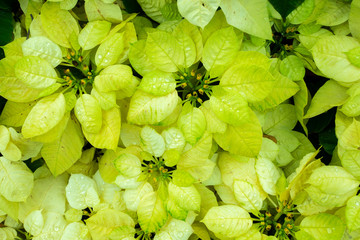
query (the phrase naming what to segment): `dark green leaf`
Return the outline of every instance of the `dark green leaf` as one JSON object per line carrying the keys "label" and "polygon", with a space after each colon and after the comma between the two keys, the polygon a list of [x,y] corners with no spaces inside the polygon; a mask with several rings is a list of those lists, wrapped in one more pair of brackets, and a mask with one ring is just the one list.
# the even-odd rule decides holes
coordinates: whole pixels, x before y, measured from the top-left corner
{"label": "dark green leaf", "polygon": [[335,129],[333,128],[330,129],[319,133],[319,139],[320,145],[322,145],[324,149],[327,153],[331,155],[333,152],[337,144],[337,139],[335,133]]}
{"label": "dark green leaf", "polygon": [[123,3],[127,12],[130,13],[137,13],[142,12],[142,10],[140,6],[137,1],[133,0],[123,0]]}
{"label": "dark green leaf", "polygon": [[295,9],[305,1],[303,0],[269,0],[269,1],[272,5],[279,13],[282,17],[284,19]]}

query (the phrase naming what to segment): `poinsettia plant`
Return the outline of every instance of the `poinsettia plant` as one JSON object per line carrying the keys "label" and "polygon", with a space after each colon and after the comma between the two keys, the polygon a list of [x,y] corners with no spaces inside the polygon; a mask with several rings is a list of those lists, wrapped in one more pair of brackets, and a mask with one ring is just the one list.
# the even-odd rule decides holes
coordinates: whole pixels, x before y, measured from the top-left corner
{"label": "poinsettia plant", "polygon": [[[171,239],[175,240],[198,239],[281,239],[357,239],[360,234],[360,118],[359,90],[360,68],[360,1],[308,0],[285,3],[281,1],[205,0],[147,0],[129,1],[99,0],[65,0],[59,1],[19,0],[21,12],[13,30],[14,40],[2,47],[6,57],[0,60],[0,95],[7,101],[0,115],[0,217],[2,224],[0,231],[1,239]],[[337,142],[331,147],[323,147],[333,155],[329,162],[319,156],[323,150],[311,138],[311,120],[331,109],[336,109],[333,131]],[[312,95],[308,75],[319,77],[324,83]]]}

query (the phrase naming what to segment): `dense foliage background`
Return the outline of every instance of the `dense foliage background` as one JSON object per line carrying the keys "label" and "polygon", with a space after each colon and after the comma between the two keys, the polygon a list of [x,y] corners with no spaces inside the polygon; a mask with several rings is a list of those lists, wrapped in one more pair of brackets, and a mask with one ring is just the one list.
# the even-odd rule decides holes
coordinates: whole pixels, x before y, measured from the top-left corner
{"label": "dense foliage background", "polygon": [[360,179],[360,0],[251,0],[85,0],[22,0],[0,2],[0,108],[0,239],[233,239],[360,239],[360,199],[358,195]]}

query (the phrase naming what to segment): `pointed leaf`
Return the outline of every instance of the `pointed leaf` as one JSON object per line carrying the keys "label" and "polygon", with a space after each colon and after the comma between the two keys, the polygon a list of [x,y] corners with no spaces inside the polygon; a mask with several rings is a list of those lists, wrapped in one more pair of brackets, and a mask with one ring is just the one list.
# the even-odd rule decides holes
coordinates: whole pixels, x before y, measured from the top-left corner
{"label": "pointed leaf", "polygon": [[261,126],[256,117],[257,116],[252,116],[250,121],[237,126],[228,125],[227,130],[223,133],[215,133],[214,136],[215,141],[225,150],[233,154],[239,154],[243,156],[252,157],[256,157],[261,149],[262,133]]}
{"label": "pointed leaf", "polygon": [[86,221],[86,225],[88,228],[93,239],[97,239],[102,240],[108,239],[108,237],[114,229],[124,226],[128,226],[133,228],[135,225],[134,221],[129,215],[118,210],[112,209],[104,209],[99,211],[88,219]]}
{"label": "pointed leaf", "polygon": [[48,87],[55,83],[57,78],[57,75],[51,64],[46,60],[38,56],[26,56],[17,61],[15,68],[15,74],[17,78],[27,86],[31,88],[39,89],[43,89]]}
{"label": "pointed leaf", "polygon": [[8,201],[18,202],[25,201],[30,194],[34,185],[33,175],[32,173],[23,162],[13,162],[1,157],[0,160],[0,180],[1,178],[0,191],[1,195],[5,197]]}
{"label": "pointed leaf", "polygon": [[182,51],[181,47],[174,36],[169,33],[162,31],[156,31],[148,34],[145,48],[145,52],[152,64],[159,69],[165,72],[177,72],[179,67],[184,65],[184,54]]}
{"label": "pointed leaf", "polygon": [[81,124],[84,131],[91,133],[97,133],[100,131],[102,124],[102,111],[99,103],[92,95],[88,94],[82,94],[77,100],[75,105],[74,112],[77,118]]}
{"label": "pointed leaf", "polygon": [[102,125],[100,131],[96,133],[90,133],[84,130],[83,130],[85,138],[95,147],[97,148],[116,149],[119,139],[120,135],[121,123],[121,119],[120,112],[118,108],[113,108],[106,111],[102,110]]}
{"label": "pointed leaf", "polygon": [[36,104],[31,110],[24,123],[22,129],[22,133],[25,138],[29,138],[43,134],[49,131],[59,123],[64,116],[65,112],[66,105],[64,96],[62,93],[58,93],[43,98],[38,102]]}
{"label": "pointed leaf", "polygon": [[47,2],[42,5],[41,11],[41,19],[42,27],[47,34],[50,39],[55,43],[59,45],[67,48],[71,48],[70,36],[74,31],[76,35],[79,33],[79,27],[78,23],[70,13],[66,10],[61,9],[59,3]]}
{"label": "pointed leaf", "polygon": [[247,100],[252,102],[257,101],[263,100],[266,96],[270,94],[274,85],[275,81],[274,77],[272,76],[270,72],[266,70],[261,67],[254,65],[249,66],[238,64],[240,65],[235,65],[228,69],[224,74],[221,79],[220,85],[226,89],[234,90],[238,92]]}
{"label": "pointed leaf", "polygon": [[167,213],[164,206],[164,203],[156,192],[150,192],[145,195],[140,201],[137,211],[138,219],[138,221],[142,229],[146,232],[155,232],[159,230],[165,223],[167,219]]}
{"label": "pointed leaf", "polygon": [[268,11],[266,6],[267,2],[263,0],[248,1],[244,0],[223,0],[220,5],[226,17],[227,22],[231,25],[245,32],[260,38],[272,40],[272,36],[269,21]]}
{"label": "pointed leaf", "polygon": [[36,37],[32,37],[25,41],[22,45],[22,49],[24,56],[38,56],[48,61],[54,67],[58,66],[63,60],[62,57],[62,53],[60,47],[56,44],[47,38],[42,36],[38,36]]}
{"label": "pointed leaf", "polygon": [[[335,81],[333,80],[329,80],[317,91],[312,100],[309,108],[304,118],[310,118],[318,115],[332,108],[333,107],[342,105],[348,98],[349,97],[346,92],[346,88],[340,85]],[[334,92],[337,92],[337,94],[333,95]],[[331,97],[328,96],[333,96]]]}
{"label": "pointed leaf", "polygon": [[200,109],[196,108],[193,107],[190,103],[186,103],[184,106],[182,111],[178,119],[178,120],[177,124],[179,128],[183,133],[186,140],[188,142],[193,145],[194,144],[202,137],[205,131],[206,127],[206,121],[204,115]]}
{"label": "pointed leaf", "polygon": [[79,43],[83,50],[88,50],[93,48],[99,44],[101,43],[101,42],[106,36],[109,32],[111,27],[111,23],[107,21],[90,21],[80,32],[78,38]]}
{"label": "pointed leaf", "polygon": [[176,91],[173,92],[165,96],[158,97],[144,92],[140,90],[137,90],[131,99],[128,113],[127,118],[128,122],[134,124],[140,125],[149,124],[154,124],[158,123],[168,117],[176,107],[178,103],[178,96]]}
{"label": "pointed leaf", "polygon": [[208,229],[217,234],[223,235],[229,237],[237,237],[245,233],[250,229],[252,225],[252,221],[249,213],[240,207],[232,205],[224,205],[222,206],[212,207],[208,212],[202,221],[206,225]]}
{"label": "pointed leaf", "polygon": [[81,156],[83,144],[84,144],[83,137],[80,132],[80,128],[72,121],[74,120],[69,120],[62,136],[57,140],[53,142],[49,143],[45,143],[41,151],[41,154],[50,170],[54,176],[56,176],[62,173],[72,166]]}
{"label": "pointed leaf", "polygon": [[316,239],[322,240],[331,239],[341,239],[345,229],[344,223],[337,217],[333,215],[325,213],[321,213],[316,215],[315,215],[304,218],[300,224],[300,230],[306,232]]}
{"label": "pointed leaf", "polygon": [[235,180],[234,183],[234,192],[236,200],[239,202],[242,207],[248,211],[253,212],[257,212],[261,209],[263,202],[259,191],[255,188],[254,188],[252,184],[248,182],[240,180]]}
{"label": "pointed leaf", "polygon": [[179,0],[177,3],[181,15],[191,23],[200,27],[203,28],[210,22],[220,4],[220,0],[198,0],[194,1],[188,0]]}
{"label": "pointed leaf", "polygon": [[156,157],[159,157],[164,153],[165,149],[165,143],[163,137],[152,128],[148,126],[145,126],[141,131],[140,136],[142,149],[148,152],[152,155]]}
{"label": "pointed leaf", "polygon": [[115,33],[114,35],[106,39],[98,48],[95,55],[95,63],[97,66],[97,72],[101,69],[115,64],[118,60],[123,51],[124,47],[123,36],[124,38],[124,33]]}
{"label": "pointed leaf", "polygon": [[357,81],[360,77],[360,69],[357,67],[351,64],[347,58],[346,53],[347,52],[352,49],[360,46],[360,43],[354,38],[346,36],[333,35],[335,36],[330,36],[319,39],[311,50],[315,62],[320,71],[328,77],[341,82],[352,82]]}
{"label": "pointed leaf", "polygon": [[231,26],[226,28],[220,29],[214,32],[209,38],[205,44],[203,52],[202,62],[207,71],[209,71],[211,77],[215,77],[219,76],[226,70],[228,66],[234,59],[237,53],[240,48],[240,43],[233,28]]}

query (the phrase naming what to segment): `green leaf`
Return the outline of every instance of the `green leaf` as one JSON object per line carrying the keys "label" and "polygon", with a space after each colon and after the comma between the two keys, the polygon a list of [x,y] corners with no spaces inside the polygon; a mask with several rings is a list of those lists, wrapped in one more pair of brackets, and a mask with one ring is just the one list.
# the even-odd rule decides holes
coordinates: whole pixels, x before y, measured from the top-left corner
{"label": "green leaf", "polygon": [[136,42],[132,44],[131,44],[129,52],[129,60],[132,66],[135,70],[137,72],[141,75],[144,76],[145,74],[155,70],[156,68],[150,61],[149,57],[147,56],[145,52],[146,42],[145,40],[140,40]]}
{"label": "green leaf", "polygon": [[89,0],[85,2],[85,9],[86,15],[89,21],[104,20],[114,23],[120,23],[123,19],[121,10],[119,5],[118,4],[108,3],[105,2],[100,0]]}
{"label": "green leaf", "polygon": [[47,2],[42,5],[41,11],[41,19],[42,27],[47,34],[50,39],[55,43],[59,45],[67,48],[71,48],[70,36],[74,31],[76,35],[79,33],[79,27],[78,23],[70,13],[66,10],[61,9],[59,3]]}
{"label": "green leaf", "polygon": [[99,165],[99,171],[102,179],[107,183],[113,183],[118,175],[119,175],[119,171],[115,168],[114,164],[114,160],[118,157],[119,153],[112,150],[106,150],[104,154],[101,158],[98,165]]}
{"label": "green leaf", "polygon": [[[19,210],[19,220],[23,222],[26,216],[34,210],[39,210],[43,209],[47,212],[54,212],[63,215],[65,211],[65,203],[66,203],[64,191],[68,180],[68,176],[66,173],[55,178],[52,175],[39,178],[35,180],[33,189],[30,196],[27,198],[26,203],[21,203]],[[48,171],[47,167],[43,167],[44,171]]]}
{"label": "green leaf", "polygon": [[126,189],[123,196],[124,200],[126,204],[127,209],[131,210],[132,211],[137,211],[140,201],[147,193],[153,192],[153,188],[151,184],[147,182],[143,182],[142,184],[135,189]]}
{"label": "green leaf", "polygon": [[184,105],[184,106],[182,111],[178,119],[178,120],[177,124],[179,128],[183,133],[186,140],[188,142],[193,145],[202,137],[205,131],[206,127],[206,121],[204,115],[200,109],[196,108],[194,108],[189,102]]}
{"label": "green leaf", "polygon": [[88,132],[83,129],[84,136],[93,146],[97,148],[116,149],[119,139],[120,135],[121,123],[121,119],[120,112],[118,108],[113,108],[106,111],[102,110],[102,125],[100,131],[96,133],[92,133]]}
{"label": "green leaf", "polygon": [[188,187],[192,185],[195,181],[191,174],[186,171],[180,169],[176,169],[172,174],[172,180],[173,184],[174,184],[179,187]]}
{"label": "green leaf", "polygon": [[208,159],[211,149],[212,139],[210,134],[205,133],[203,136],[193,147],[186,151],[181,155],[177,165],[177,169],[184,170],[188,172],[198,181],[202,182],[208,179],[211,175],[215,167],[215,163]]}
{"label": "green leaf", "polygon": [[107,92],[116,91],[127,88],[132,84],[133,78],[132,70],[128,65],[116,64],[117,65],[112,65],[107,67],[101,71],[99,75],[96,76],[94,82],[95,86],[99,91],[103,92]]}
{"label": "green leaf", "polygon": [[106,39],[103,43],[101,43],[96,52],[95,59],[95,63],[97,67],[97,71],[98,71],[106,67],[113,65],[117,62],[121,55],[124,49],[124,32],[120,33],[116,33],[110,37]]}
{"label": "green leaf", "polygon": [[182,132],[178,128],[172,127],[162,131],[161,135],[163,138],[165,142],[165,149],[167,150],[174,149],[181,153],[186,143],[185,140],[185,138]]}
{"label": "green leaf", "polygon": [[57,79],[57,75],[53,67],[49,62],[38,56],[26,56],[17,61],[15,68],[15,74],[17,78],[27,86],[31,88],[39,89],[43,89],[48,87],[55,83]]}
{"label": "green leaf", "polygon": [[235,126],[240,125],[245,122],[249,120],[249,113],[250,109],[246,100],[240,95],[236,94],[232,91],[228,91],[220,87],[213,87],[212,90],[212,94],[210,98],[210,108],[215,115],[221,120],[226,123],[231,124]]}
{"label": "green leaf", "polygon": [[[200,30],[196,26],[191,24],[190,22],[185,19],[184,19],[177,25],[173,32],[173,33],[176,37],[179,33],[183,33],[188,35],[193,41],[195,45],[196,56],[194,62],[198,62],[201,59],[203,50],[203,45],[202,36]],[[190,54],[194,54],[192,53],[187,53]]]}
{"label": "green leaf", "polygon": [[[42,144],[37,142],[26,139],[19,133],[14,129],[13,128],[9,128],[9,129],[11,136],[11,140],[10,144],[13,143],[19,150],[21,154],[19,160],[26,160],[30,158],[36,157],[39,153],[42,146]],[[9,158],[9,160],[13,160],[11,159]]]}
{"label": "green leaf", "polygon": [[250,66],[238,64],[233,66],[226,71],[222,77],[219,85],[226,89],[233,90],[238,92],[247,100],[252,102],[264,100],[271,92],[275,82],[275,80],[271,73],[263,68],[255,65]]}
{"label": "green leaf", "polygon": [[306,126],[304,122],[304,114],[305,108],[308,104],[309,95],[308,90],[308,89],[304,80],[301,80],[297,82],[297,83],[300,88],[300,89],[294,96],[295,113],[297,118],[297,119],[303,128],[306,135],[308,134],[308,131]]}
{"label": "green leaf", "polygon": [[41,154],[50,170],[54,176],[60,175],[62,173],[72,166],[81,156],[82,152],[82,148],[84,143],[83,137],[78,126],[72,121],[74,120],[69,120],[65,129],[61,137],[55,141],[50,143],[45,143],[41,151]]}
{"label": "green leaf", "polygon": [[271,195],[276,195],[276,184],[281,175],[279,169],[275,166],[273,162],[265,158],[258,158],[256,161],[255,170],[256,168],[256,173],[258,177],[262,187],[266,193],[270,194]]}
{"label": "green leaf", "polygon": [[341,165],[350,173],[358,179],[360,179],[360,154],[359,150],[350,150],[344,149],[340,144],[338,147],[338,155],[341,161]]}
{"label": "green leaf", "polygon": [[31,193],[34,185],[34,178],[32,173],[23,162],[13,162],[4,158],[5,157],[0,157],[0,174],[1,184],[0,191],[1,195],[9,201],[16,202],[21,202],[26,200]]}
{"label": "green leaf", "polygon": [[80,238],[80,240],[85,240],[90,238],[90,234],[88,229],[86,225],[82,222],[71,222],[73,223],[69,223],[64,230],[61,240],[70,239]]}
{"label": "green leaf", "polygon": [[156,232],[166,223],[167,217],[167,213],[164,206],[164,202],[156,192],[150,192],[145,195],[140,201],[137,211],[138,219],[140,226],[145,232]]}
{"label": "green leaf", "polygon": [[66,106],[65,99],[62,93],[58,93],[46,97],[41,99],[31,110],[24,123],[22,129],[22,133],[25,138],[28,138],[41,135],[49,131],[59,123],[63,117],[65,113],[65,108]]}
{"label": "green leaf", "polygon": [[295,0],[291,1],[281,0],[269,0],[269,1],[273,6],[280,14],[284,19],[293,11],[305,1],[303,0]]}
{"label": "green leaf", "polygon": [[[116,103],[116,93],[114,92],[103,92],[99,91],[93,84],[93,87],[91,91],[91,95],[97,100],[101,107],[101,109],[105,110],[106,111],[118,106]],[[76,101],[76,98],[75,99]]]}
{"label": "green leaf", "polygon": [[146,42],[145,51],[146,54],[152,64],[159,69],[165,72],[174,72],[178,71],[179,67],[184,65],[184,53],[180,45],[176,39],[172,34],[162,31],[157,31],[148,33],[148,37]]}
{"label": "green leaf", "polygon": [[1,113],[0,118],[0,123],[6,125],[6,126],[17,127],[21,127],[23,124],[27,116],[32,108],[36,103],[36,101],[24,103],[20,103],[9,101],[7,101]]}
{"label": "green leaf", "polygon": [[204,66],[210,73],[210,77],[217,77],[221,75],[227,69],[229,64],[234,60],[236,55],[240,48],[241,43],[238,38],[232,26],[226,28],[220,29],[214,32],[209,38],[206,42],[204,47],[203,52],[202,62]]}
{"label": "green leaf", "polygon": [[128,122],[134,124],[140,125],[149,124],[155,124],[160,122],[170,115],[176,107],[178,103],[178,98],[176,90],[165,96],[158,97],[144,92],[140,90],[137,90],[131,99],[128,113],[127,118]]}
{"label": "green leaf", "polygon": [[240,180],[236,180],[235,179],[233,189],[234,187],[234,194],[236,199],[245,210],[256,213],[262,208],[263,202],[260,193],[258,189],[254,188],[252,184],[246,181]]}
{"label": "green leaf", "polygon": [[2,125],[0,125],[0,151],[3,152],[7,147],[10,141],[10,134],[9,129]]}
{"label": "green leaf", "polygon": [[111,22],[105,21],[92,21],[87,24],[80,32],[78,37],[78,41],[83,50],[88,50],[93,48],[99,44],[100,44],[102,40],[106,37],[110,30],[111,26]]}
{"label": "green leaf", "polygon": [[82,174],[72,174],[69,180],[68,184],[65,189],[66,193],[66,197],[69,204],[72,208],[80,210],[89,207],[93,207],[100,203],[100,200],[98,195],[97,188],[95,181],[89,177]]}
{"label": "green leaf", "polygon": [[161,12],[161,9],[167,4],[173,2],[170,0],[139,0],[137,1],[143,10],[146,14],[148,16],[157,22],[161,23],[165,21],[164,17]]}
{"label": "green leaf", "polygon": [[199,26],[203,28],[210,22],[220,4],[220,0],[197,0],[193,1],[189,0],[178,0],[177,3],[180,14],[191,23],[194,25]]}
{"label": "green leaf", "polygon": [[254,113],[252,113],[251,121],[242,124],[238,126],[229,125],[224,133],[214,133],[214,139],[217,143],[221,147],[225,150],[233,154],[237,154],[248,157],[256,157],[261,149],[262,133],[261,126]]}
{"label": "green leaf", "polygon": [[49,131],[41,135],[36,136],[31,138],[32,142],[33,141],[44,143],[50,143],[55,141],[59,139],[62,135],[66,128],[70,117],[70,113],[68,112],[67,111],[61,120],[60,120],[58,124]]}
{"label": "green leaf", "polygon": [[281,63],[280,64],[280,70],[281,74],[285,75],[285,76],[294,81],[302,80],[304,78],[305,74],[305,70],[304,65],[301,59],[298,57],[294,55],[290,55],[283,59]]}
{"label": "green leaf", "polygon": [[337,35],[335,36],[330,36],[319,39],[311,50],[315,62],[320,71],[326,76],[340,82],[352,82],[357,81],[360,77],[360,68],[356,67],[350,63],[346,55],[346,52],[350,51],[350,50],[360,46],[360,43],[354,38],[346,36],[341,36]]}
{"label": "green leaf", "polygon": [[169,198],[172,198],[179,207],[185,210],[190,211],[199,211],[200,209],[201,201],[201,197],[199,193],[196,188],[192,185],[187,187],[181,187],[177,185],[176,185],[172,182],[170,182],[168,186]]}
{"label": "green leaf", "polygon": [[339,141],[339,145],[343,147],[344,149],[353,150],[359,150],[360,142],[360,138],[358,134],[359,132],[360,126],[360,122],[353,118],[354,119],[349,119],[348,125],[344,127],[344,129],[341,134],[342,135],[337,134]]}
{"label": "green leaf", "polygon": [[[340,85],[335,81],[333,80],[329,80],[317,91],[312,100],[309,108],[304,117],[305,118],[310,118],[318,115],[325,112],[333,107],[338,106],[339,106],[345,103],[349,96],[348,96],[346,92],[346,88]],[[332,93],[336,92],[337,94],[335,95]]]}
{"label": "green leaf", "polygon": [[[296,7],[295,8],[291,13],[286,16],[286,19],[292,24],[300,24],[304,22],[310,17],[315,7],[315,0],[296,0],[301,3]],[[285,4],[291,4],[291,2],[285,1],[282,2]],[[275,2],[279,0],[276,0],[272,2]]]}
{"label": "green leaf", "polygon": [[349,199],[347,203],[345,212],[346,222],[347,228],[348,228],[350,232],[354,231],[360,228],[360,216],[359,218],[360,212],[360,196],[353,196],[353,197]]}
{"label": "green leaf", "polygon": [[179,44],[180,45],[184,55],[184,62],[183,66],[186,68],[187,68],[194,64],[196,56],[196,51],[195,44],[192,38],[184,32],[183,31],[175,33],[175,30],[174,32],[174,36],[176,36],[176,39]]}
{"label": "green leaf", "polygon": [[233,238],[238,237],[246,232],[250,229],[252,225],[252,221],[249,213],[242,208],[237,206],[231,205],[225,205],[213,207],[208,211],[206,215],[202,221],[207,227],[211,231],[217,234]]}
{"label": "green leaf", "polygon": [[211,101],[205,101],[200,108],[204,115],[206,120],[207,129],[206,130],[210,133],[223,133],[226,131],[227,125],[227,124],[219,119],[211,109],[210,102]]}
{"label": "green leaf", "polygon": [[[46,212],[48,211],[44,212],[44,227],[40,235],[35,236],[40,239],[45,238],[60,239],[67,224],[62,214],[55,212]],[[53,230],[58,229],[57,232]]]}
{"label": "green leaf", "polygon": [[277,71],[273,71],[272,74],[275,79],[273,85],[273,87],[271,91],[271,94],[267,95],[262,101],[258,101],[251,104],[251,106],[260,111],[264,111],[265,109],[269,109],[275,107],[281,103],[288,99],[299,91],[299,88],[296,83],[292,81],[288,78],[284,76]]}
{"label": "green leaf", "polygon": [[132,154],[128,153],[121,153],[114,161],[114,165],[117,170],[123,175],[127,177],[134,177],[139,176],[139,175],[141,172],[141,164],[140,159],[136,156]]}
{"label": "green leaf", "polygon": [[350,3],[348,3],[341,1],[340,2],[335,0],[328,0],[325,5],[318,17],[316,21],[318,24],[326,26],[335,26],[341,24],[345,22],[349,19],[350,7]]}
{"label": "green leaf", "polygon": [[106,240],[113,230],[119,227],[126,226],[133,228],[135,227],[134,221],[129,215],[118,210],[112,209],[102,209],[85,221],[88,228],[93,239]]}
{"label": "green leaf", "polygon": [[25,57],[26,56],[38,56],[48,61],[54,67],[58,66],[63,60],[62,58],[62,54],[61,50],[59,46],[48,39],[48,38],[40,36],[36,36],[38,37],[32,37],[25,41],[22,45],[22,51]]}
{"label": "green leaf", "polygon": [[281,104],[276,107],[273,111],[270,111],[266,112],[263,127],[263,132],[268,133],[275,129],[285,129],[290,130],[294,128],[297,122],[297,119],[295,113],[295,109],[294,105],[288,104]]}
{"label": "green leaf", "polygon": [[353,49],[352,49],[348,52],[346,54],[349,61],[354,65],[359,68],[360,68],[360,47],[358,47]]}
{"label": "green leaf", "polygon": [[271,40],[272,36],[267,7],[267,1],[263,0],[255,0],[251,1],[241,0],[223,0],[220,5],[226,17],[227,22],[231,25],[249,34],[265,39]]}
{"label": "green leaf", "polygon": [[301,231],[304,231],[311,235],[315,239],[321,240],[332,239],[341,239],[345,229],[344,223],[337,217],[333,215],[326,213],[320,213],[320,214],[309,216],[303,219],[301,223],[300,222],[300,227]]}
{"label": "green leaf", "polygon": [[74,112],[82,127],[84,131],[91,133],[98,133],[100,130],[102,126],[102,111],[99,103],[92,95],[88,94],[82,94],[77,100],[75,105]]}
{"label": "green leaf", "polygon": [[40,234],[44,226],[44,219],[41,210],[34,210],[25,218],[24,223],[24,229],[29,233],[35,236]]}
{"label": "green leaf", "polygon": [[311,185],[316,187],[325,193],[340,195],[344,194],[357,188],[360,182],[353,176],[344,169],[344,168],[336,166],[325,166],[315,169],[307,181]]}
{"label": "green leaf", "polygon": [[5,198],[2,196],[0,196],[0,209],[10,216],[12,218],[16,220],[17,218],[18,220],[19,208],[19,203],[17,202],[9,201]]}
{"label": "green leaf", "polygon": [[141,146],[143,150],[148,152],[149,153],[153,156],[158,157],[162,156],[165,150],[165,143],[163,137],[152,128],[148,126],[144,126],[140,132]]}
{"label": "green leaf", "polygon": [[171,93],[175,90],[176,86],[176,82],[174,77],[172,73],[165,72],[158,70],[156,70],[151,72],[144,75],[138,88],[139,89],[150,94],[157,96],[162,96],[167,95]]}
{"label": "green leaf", "polygon": [[349,19],[349,27],[353,37],[360,39],[360,31],[358,28],[358,27],[360,23],[360,13],[359,15],[360,7],[360,1],[358,0],[353,0],[351,3]]}
{"label": "green leaf", "polygon": [[155,240],[165,240],[169,239],[176,240],[184,240],[189,239],[189,238],[193,231],[192,227],[187,221],[183,221],[176,219],[172,218],[168,223],[162,230],[160,233],[166,233],[168,234],[168,238],[166,234],[165,236],[164,234],[165,238],[156,238],[157,234],[156,235],[154,239]]}

